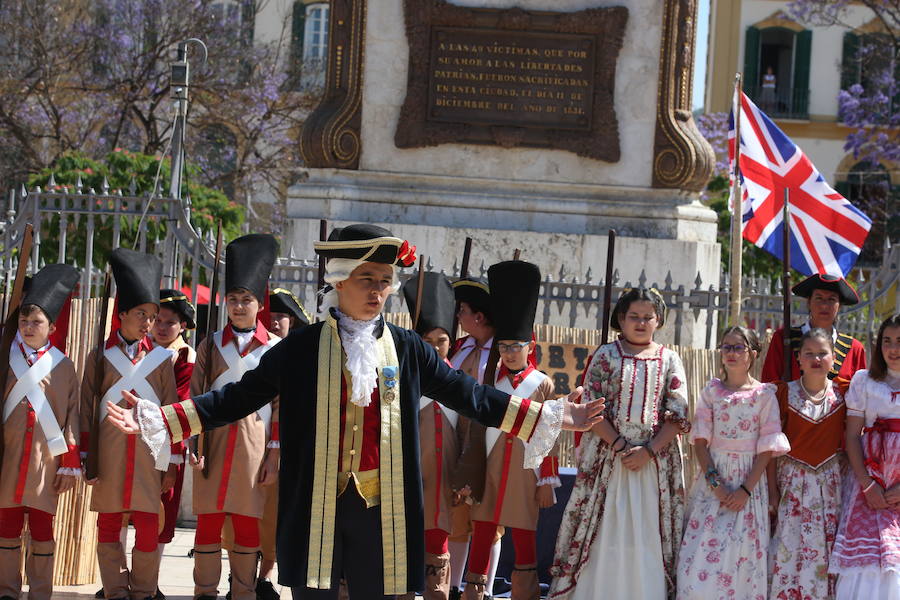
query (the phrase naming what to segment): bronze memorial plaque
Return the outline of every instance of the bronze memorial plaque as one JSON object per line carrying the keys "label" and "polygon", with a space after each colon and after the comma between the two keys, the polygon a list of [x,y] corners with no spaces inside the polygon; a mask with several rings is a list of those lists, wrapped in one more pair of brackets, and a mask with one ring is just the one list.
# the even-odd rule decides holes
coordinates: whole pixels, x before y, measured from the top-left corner
{"label": "bronze memorial plaque", "polygon": [[409,70],[406,96],[395,135],[395,144],[402,149],[450,143],[469,143],[556,148],[615,163],[620,156],[617,118],[613,102],[616,62],[622,43],[628,12],[624,7],[597,8],[567,13],[515,9],[504,10],[461,7],[442,0],[405,0],[406,31],[409,44]]}
{"label": "bronze memorial plaque", "polygon": [[590,130],[593,105],[595,46],[593,36],[526,32],[488,31],[442,27],[433,29],[430,55],[428,108],[427,119],[431,121],[459,122],[531,127]]}

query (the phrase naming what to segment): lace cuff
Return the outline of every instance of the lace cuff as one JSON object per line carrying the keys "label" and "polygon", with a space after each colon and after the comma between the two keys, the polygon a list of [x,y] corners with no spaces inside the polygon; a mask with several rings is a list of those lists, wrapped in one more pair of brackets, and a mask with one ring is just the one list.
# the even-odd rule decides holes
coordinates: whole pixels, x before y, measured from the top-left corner
{"label": "lace cuff", "polygon": [[525,451],[524,468],[539,468],[544,457],[552,451],[562,427],[565,398],[543,401],[541,412],[530,440],[525,443]]}
{"label": "lace cuff", "polygon": [[80,477],[83,471],[79,468],[58,468],[57,475],[64,475]]}
{"label": "lace cuff", "polygon": [[272,441],[268,442],[267,447],[269,449],[280,449],[280,442],[277,440],[270,440]]}
{"label": "lace cuff", "polygon": [[156,470],[166,471],[170,462],[172,441],[169,435],[160,407],[149,401],[143,399],[139,399],[134,409],[135,419],[140,429],[140,437],[148,447],[154,459]]}
{"label": "lace cuff", "polygon": [[183,455],[179,454],[173,454],[170,456],[169,463],[171,465],[180,465],[185,463]]}
{"label": "lace cuff", "polygon": [[550,477],[540,478],[537,482],[536,486],[549,485],[554,489],[561,487],[562,483],[559,477],[555,476]]}

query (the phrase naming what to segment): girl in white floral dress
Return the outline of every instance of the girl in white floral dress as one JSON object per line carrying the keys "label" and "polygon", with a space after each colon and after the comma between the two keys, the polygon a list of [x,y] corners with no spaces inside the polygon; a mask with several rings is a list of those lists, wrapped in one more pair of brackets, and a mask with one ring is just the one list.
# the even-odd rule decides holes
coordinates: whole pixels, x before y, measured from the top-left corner
{"label": "girl in white floral dress", "polygon": [[829,557],[833,547],[841,511],[841,485],[845,462],[842,445],[846,408],[839,386],[849,383],[839,378],[832,382],[828,376],[834,362],[832,333],[818,327],[806,332],[799,342],[798,359],[802,374],[799,380],[778,384],[778,397],[783,430],[791,446],[790,452],[770,463],[769,472],[770,514],[775,514],[776,524],[770,548],[771,583],[769,593],[770,600],[833,600],[836,577],[827,573]]}
{"label": "girl in white floral dress", "polygon": [[863,599],[900,600],[900,313],[885,320],[878,331],[870,369],[858,371],[853,377],[845,398],[847,406],[846,433],[846,452],[851,471],[845,479],[842,515],[828,571],[839,576],[835,596],[839,600],[859,600]]}
{"label": "girl in white floral dress", "polygon": [[611,327],[622,332],[620,340],[596,349],[586,373],[585,387],[593,398],[606,397],[606,419],[581,438],[577,479],[564,515],[557,543],[549,598],[579,600],[601,598],[639,600],[674,598],[676,554],[681,533],[683,509],[683,476],[681,452],[676,436],[689,430],[684,371],[679,355],[652,340],[655,330],[665,322],[665,303],[656,290],[634,289],[625,292],[616,304],[611,317]]}
{"label": "girl in white floral dress", "polygon": [[748,373],[760,350],[757,334],[743,327],[731,327],[723,334],[720,349],[725,377],[712,379],[704,389],[697,403],[690,436],[700,468],[688,498],[684,532],[678,563],[678,600],[766,600],[768,584],[767,551],[769,540],[768,492],[766,484],[758,485],[772,456],[789,451],[788,441],[782,432],[774,385],[759,383]]}

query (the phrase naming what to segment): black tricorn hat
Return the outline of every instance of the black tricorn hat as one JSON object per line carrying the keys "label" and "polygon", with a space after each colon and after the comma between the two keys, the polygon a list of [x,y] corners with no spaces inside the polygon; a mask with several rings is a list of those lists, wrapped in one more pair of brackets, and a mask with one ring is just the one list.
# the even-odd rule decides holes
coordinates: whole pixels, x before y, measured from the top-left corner
{"label": "black tricorn hat", "polygon": [[484,313],[491,321],[491,310],[490,289],[487,283],[478,279],[466,277],[453,282],[452,286],[454,291],[455,299],[458,302],[466,302],[474,311]]}
{"label": "black tricorn hat", "polygon": [[814,290],[818,289],[835,292],[839,295],[841,305],[856,305],[859,301],[859,296],[855,290],[843,277],[824,274],[814,274],[792,287],[792,292],[801,297],[810,298]]}
{"label": "black tricorn hat", "polygon": [[170,308],[180,316],[181,320],[186,322],[187,329],[196,329],[196,312],[194,307],[184,293],[178,290],[170,289],[161,289],[159,293],[160,307]]}
{"label": "black tricorn hat", "polygon": [[375,225],[367,224],[355,224],[333,230],[325,242],[316,242],[314,246],[315,252],[327,259],[336,258],[341,258],[388,264],[404,267],[414,264],[416,257],[416,247],[411,245],[406,241],[394,236],[389,230]]}
{"label": "black tricorn hat", "polygon": [[304,308],[295,295],[288,290],[283,288],[277,288],[269,292],[269,309],[270,313],[281,313],[288,314],[295,317],[298,321],[299,326],[305,326],[311,324],[312,320],[311,316]]}
{"label": "black tricorn hat", "polygon": [[492,323],[495,329],[495,340],[532,340],[534,324],[541,280],[540,270],[536,265],[523,261],[513,260],[492,265],[488,270],[488,278],[491,291],[490,296],[493,316]]}
{"label": "black tricorn hat", "polygon": [[232,241],[226,246],[225,277],[225,293],[241,288],[249,290],[261,304],[265,302],[268,280],[275,262],[278,250],[278,243],[271,234],[256,234],[244,235]]}
{"label": "black tricorn hat", "polygon": [[26,291],[22,300],[22,305],[34,305],[39,307],[47,316],[52,323],[56,321],[63,306],[71,293],[79,278],[78,270],[70,265],[60,264],[51,264],[46,266],[29,279]]}
{"label": "black tricorn hat", "polygon": [[[455,297],[453,288],[448,279],[442,274],[434,272],[423,272],[424,277],[421,306],[418,322],[412,324],[416,332],[422,335],[436,328],[443,328],[452,338],[454,337],[453,326],[455,310]],[[402,290],[411,317],[415,318],[418,283],[418,274],[407,280],[404,284]]]}
{"label": "black tricorn hat", "polygon": [[154,256],[125,248],[116,248],[111,252],[109,260],[117,287],[117,310],[123,312],[145,303],[159,305],[159,286],[162,275],[162,263]]}

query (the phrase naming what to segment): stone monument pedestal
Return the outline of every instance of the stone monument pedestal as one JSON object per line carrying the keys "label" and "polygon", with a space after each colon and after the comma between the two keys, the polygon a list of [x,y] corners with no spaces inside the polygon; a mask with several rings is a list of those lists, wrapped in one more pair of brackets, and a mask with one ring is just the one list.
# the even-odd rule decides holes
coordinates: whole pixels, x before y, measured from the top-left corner
{"label": "stone monument pedestal", "polygon": [[[608,229],[617,230],[616,263],[620,282],[637,282],[643,270],[648,283],[663,282],[670,271],[673,287],[692,288],[698,274],[705,283],[718,282],[721,270],[715,213],[697,200],[713,168],[713,153],[695,128],[689,111],[696,0],[332,0],[330,50],[325,98],[303,126],[301,149],[307,168],[287,197],[293,248],[308,249],[318,238],[318,219],[326,218],[332,227],[360,221],[381,224],[413,243],[439,268],[449,272],[461,256],[465,236],[474,238],[472,267],[512,258],[515,248],[556,280],[561,272],[582,279],[590,268],[595,282],[603,278]],[[695,327],[682,332],[682,343],[704,344],[706,331]]]}

